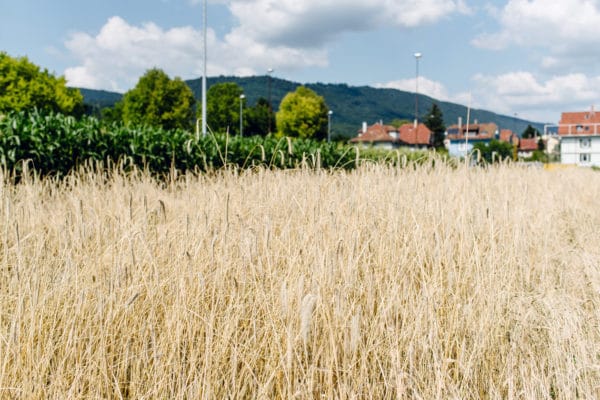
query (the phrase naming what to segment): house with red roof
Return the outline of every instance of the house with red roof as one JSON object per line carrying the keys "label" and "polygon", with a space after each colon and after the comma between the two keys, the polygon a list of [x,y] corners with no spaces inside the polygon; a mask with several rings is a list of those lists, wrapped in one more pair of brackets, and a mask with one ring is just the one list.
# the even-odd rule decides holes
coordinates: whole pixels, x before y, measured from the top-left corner
{"label": "house with red roof", "polygon": [[401,144],[401,146],[408,147],[415,149],[426,149],[430,146],[432,138],[432,132],[425,124],[419,123],[415,128],[414,124],[409,123],[402,125],[399,129],[399,137]]}
{"label": "house with red roof", "polygon": [[512,130],[508,129],[501,129],[500,133],[499,140],[505,142],[510,143],[515,146],[519,146],[519,139],[518,135],[513,132]]}
{"label": "house with red roof", "polygon": [[363,123],[363,128],[359,130],[358,135],[349,141],[352,143],[388,149],[392,149],[398,146],[399,136],[396,127],[389,125],[385,125],[381,122],[369,126],[365,123]]}
{"label": "house with red roof", "polygon": [[393,149],[401,147],[407,147],[413,149],[427,149],[430,145],[432,132],[422,122],[416,126],[413,124],[404,124],[399,128],[379,122],[369,126],[363,122],[363,127],[358,133],[358,135],[350,140],[351,143],[367,146],[389,149]]}
{"label": "house with red roof", "polygon": [[582,166],[600,166],[600,113],[595,112],[593,106],[590,111],[574,112],[563,112],[558,127],[558,134],[561,142],[560,147],[561,159],[561,163],[566,164],[574,164]]}
{"label": "house with red roof", "polygon": [[534,137],[532,138],[520,138],[518,141],[518,154],[517,152],[519,158],[528,158],[532,157],[534,151],[538,150],[538,145],[540,138],[538,137]]}
{"label": "house with red roof", "polygon": [[473,150],[474,143],[484,143],[488,144],[493,139],[497,139],[499,134],[498,127],[495,123],[480,123],[476,122],[468,125],[463,125],[459,120],[459,124],[450,126],[448,127],[446,132],[449,154],[454,157],[464,157]]}

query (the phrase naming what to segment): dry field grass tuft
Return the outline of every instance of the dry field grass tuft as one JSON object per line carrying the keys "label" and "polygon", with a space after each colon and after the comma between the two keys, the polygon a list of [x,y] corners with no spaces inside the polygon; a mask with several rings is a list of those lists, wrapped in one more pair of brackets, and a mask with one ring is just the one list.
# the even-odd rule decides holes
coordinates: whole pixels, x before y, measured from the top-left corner
{"label": "dry field grass tuft", "polygon": [[183,177],[173,184],[160,184],[145,176],[78,174],[60,182],[28,179],[18,185],[0,184],[0,399],[88,398],[235,399],[247,398],[508,399],[600,399],[600,173],[579,169],[552,172],[508,166],[468,170],[437,165],[402,169],[370,165],[351,172],[280,171],[224,172],[202,177]]}

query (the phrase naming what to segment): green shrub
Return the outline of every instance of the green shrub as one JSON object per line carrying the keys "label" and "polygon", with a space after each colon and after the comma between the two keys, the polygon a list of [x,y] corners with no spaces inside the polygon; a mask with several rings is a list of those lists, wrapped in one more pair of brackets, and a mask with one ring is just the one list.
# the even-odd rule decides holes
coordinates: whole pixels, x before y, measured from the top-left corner
{"label": "green shrub", "polygon": [[0,165],[9,170],[20,171],[22,162],[28,160],[41,175],[64,175],[88,161],[113,162],[123,161],[128,165],[133,165],[156,174],[167,174],[173,167],[180,171],[196,170],[203,171],[226,167],[247,168],[260,165],[272,168],[354,168],[359,162],[387,162],[399,165],[428,158],[428,152],[411,152],[359,149],[337,142],[328,143],[316,140],[301,138],[278,138],[273,135],[244,137],[221,134],[210,134],[197,140],[193,133],[181,129],[167,130],[157,127],[118,123],[104,123],[93,117],[76,118],[54,113],[44,114],[38,111],[26,112],[22,111],[10,113],[0,118]]}

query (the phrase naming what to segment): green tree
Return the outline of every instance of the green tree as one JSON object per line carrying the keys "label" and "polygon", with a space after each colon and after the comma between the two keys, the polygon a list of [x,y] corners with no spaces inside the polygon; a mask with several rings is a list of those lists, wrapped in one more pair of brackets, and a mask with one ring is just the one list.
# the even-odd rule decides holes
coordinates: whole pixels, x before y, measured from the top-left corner
{"label": "green tree", "polygon": [[523,138],[530,138],[537,137],[541,136],[540,132],[535,128],[531,125],[528,125],[526,129],[523,132],[521,136]]}
{"label": "green tree", "polygon": [[[210,87],[207,92],[207,123],[210,129],[214,131],[223,133],[227,131],[231,134],[239,134],[240,106],[240,101],[242,101],[242,108],[245,109],[246,105],[246,99],[239,99],[243,93],[243,89],[237,84],[233,82],[216,83]],[[200,106],[198,109],[198,116],[202,115]]]}
{"label": "green tree", "polygon": [[57,77],[50,73],[46,69],[42,70],[25,57],[19,58],[13,58],[4,52],[0,52],[0,112],[17,111],[36,108],[42,111],[51,111],[66,114],[79,115],[83,113],[83,98],[79,90],[66,87],[65,77]]}
{"label": "green tree", "polygon": [[155,68],[147,71],[140,79],[135,87],[126,93],[123,98],[121,108],[123,121],[138,124],[145,124],[166,129],[190,129],[193,125],[193,118],[194,96],[187,84],[179,78],[172,79],[163,71]]}
{"label": "green tree", "polygon": [[[245,121],[245,131],[250,135],[260,135],[264,136],[268,134],[269,126],[275,126],[276,124],[274,114],[270,112],[269,103],[267,99],[261,97],[257,101],[256,105],[244,111]],[[269,118],[271,118],[271,122],[269,125]]]}
{"label": "green tree", "polygon": [[436,148],[440,148],[444,146],[445,133],[446,129],[443,118],[442,112],[439,106],[435,103],[433,103],[430,109],[427,113],[424,123],[432,132],[433,134],[432,140],[433,140],[432,146]]}
{"label": "green tree", "polygon": [[324,139],[327,135],[327,131],[328,117],[327,119],[328,108],[323,97],[319,96],[313,91],[301,85],[293,92],[287,94],[281,102],[276,117],[278,135],[294,137]]}
{"label": "green tree", "polygon": [[407,119],[400,119],[396,118],[391,121],[390,125],[396,127],[394,128],[399,128],[404,125],[407,124],[413,124],[413,121],[411,121]]}
{"label": "green tree", "polygon": [[118,122],[123,122],[123,102],[119,101],[112,107],[106,107],[100,110],[102,120],[109,123]]}
{"label": "green tree", "polygon": [[513,159],[513,145],[507,142],[492,139],[489,143],[485,143],[479,142],[474,144],[473,149],[480,150],[482,159],[489,163],[494,162],[498,162],[504,159],[509,158]]}

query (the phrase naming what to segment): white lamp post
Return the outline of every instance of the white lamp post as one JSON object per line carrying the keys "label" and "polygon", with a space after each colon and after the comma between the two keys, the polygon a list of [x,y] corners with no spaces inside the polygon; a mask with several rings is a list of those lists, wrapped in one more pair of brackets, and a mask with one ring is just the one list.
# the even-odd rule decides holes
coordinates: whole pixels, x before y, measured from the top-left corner
{"label": "white lamp post", "polygon": [[416,81],[415,102],[415,129],[418,125],[418,105],[419,83],[419,61],[422,56],[422,53],[418,52],[413,54],[415,55],[414,56],[416,61]]}
{"label": "white lamp post", "polygon": [[414,144],[415,148],[418,148],[418,136],[419,116],[418,111],[419,81],[419,61],[422,56],[422,53],[418,52],[414,54],[416,62],[416,77],[415,106],[415,110],[414,133],[415,131],[414,137],[415,141]]}
{"label": "white lamp post", "polygon": [[242,94],[239,96],[240,100],[240,136],[243,136],[243,100],[245,99],[245,95],[243,94]]}
{"label": "white lamp post", "polygon": [[203,65],[202,88],[202,115],[201,119],[202,125],[202,135],[206,136],[207,132],[206,99],[206,87],[207,59],[207,0],[204,0],[203,5]]}
{"label": "white lamp post", "polygon": [[327,142],[329,143],[331,140],[331,120],[333,112],[334,111],[330,110],[328,112],[328,127]]}
{"label": "white lamp post", "polygon": [[271,98],[271,75],[272,75],[274,71],[271,67],[267,70],[268,76],[268,97],[269,107],[268,128],[268,132],[270,135],[271,131],[272,109]]}

